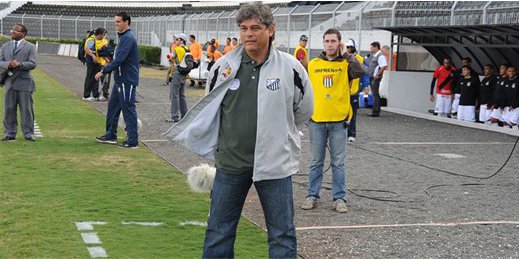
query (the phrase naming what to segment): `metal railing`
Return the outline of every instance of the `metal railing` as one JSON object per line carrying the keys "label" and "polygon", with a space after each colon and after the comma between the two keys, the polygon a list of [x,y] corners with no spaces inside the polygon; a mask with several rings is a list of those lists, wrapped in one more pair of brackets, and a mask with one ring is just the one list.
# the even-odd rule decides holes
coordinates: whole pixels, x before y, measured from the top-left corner
{"label": "metal railing", "polygon": [[[290,51],[297,46],[301,34],[309,35],[308,50],[322,49],[321,40],[323,32],[328,28],[336,27],[343,33],[345,38],[354,38],[362,50],[367,50],[371,41],[376,39],[383,43],[390,42],[390,34],[384,31],[373,31],[373,28],[391,26],[440,26],[494,24],[519,24],[519,2],[491,1],[476,2],[454,1],[422,1],[410,2],[388,1],[375,1],[371,2],[350,2],[334,3],[309,6],[283,7],[272,9],[276,22],[276,37],[275,44],[281,49]],[[173,33],[182,32],[195,35],[200,43],[206,42],[215,37],[221,42],[225,42],[225,38],[238,36],[238,27],[235,22],[236,9],[218,12],[132,18],[132,28],[139,37],[139,44],[168,46],[173,38]],[[110,38],[116,38],[113,23],[113,17],[55,16],[50,15],[10,14],[0,20],[0,31],[6,36],[14,23],[24,23],[28,28],[30,36],[35,37],[79,40],[85,37],[85,31],[99,27],[107,28]]]}

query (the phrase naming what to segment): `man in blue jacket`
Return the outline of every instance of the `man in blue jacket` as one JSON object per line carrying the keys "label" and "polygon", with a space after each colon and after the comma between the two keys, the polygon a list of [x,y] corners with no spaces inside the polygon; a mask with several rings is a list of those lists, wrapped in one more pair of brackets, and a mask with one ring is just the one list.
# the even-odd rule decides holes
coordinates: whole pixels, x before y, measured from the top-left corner
{"label": "man in blue jacket", "polygon": [[115,24],[119,39],[119,43],[115,52],[115,56],[113,61],[103,68],[100,72],[95,75],[95,79],[98,80],[105,74],[115,71],[114,76],[114,84],[108,105],[105,134],[95,138],[97,142],[109,144],[117,144],[117,128],[119,116],[122,110],[124,120],[126,125],[127,139],[119,146],[123,148],[138,148],[137,116],[135,102],[136,88],[138,84],[139,76],[139,57],[137,40],[130,28],[131,20],[130,16],[125,12],[118,12],[115,17]]}

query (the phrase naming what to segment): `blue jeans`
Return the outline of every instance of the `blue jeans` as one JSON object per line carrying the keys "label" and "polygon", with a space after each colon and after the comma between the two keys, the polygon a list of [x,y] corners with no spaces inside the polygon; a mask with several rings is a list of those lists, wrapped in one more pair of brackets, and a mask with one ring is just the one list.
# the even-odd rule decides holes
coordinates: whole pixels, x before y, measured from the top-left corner
{"label": "blue jeans", "polygon": [[319,193],[323,177],[323,170],[327,144],[329,145],[331,157],[332,181],[332,187],[333,201],[340,199],[346,200],[346,182],[345,163],[346,151],[347,129],[342,122],[322,123],[310,122],[309,128],[310,130],[310,142],[312,158],[310,165],[308,195],[319,199]]}
{"label": "blue jeans", "polygon": [[[211,196],[211,206],[206,233],[203,254],[203,258],[234,258],[234,245],[237,227],[245,200],[252,183],[252,171],[246,172],[240,175],[231,175],[217,169]],[[294,216],[292,185],[291,176],[281,179],[260,181],[254,183],[256,189],[263,209],[268,232],[269,254],[269,258],[297,258],[297,247],[295,227],[293,222]],[[254,257],[253,253],[247,257]]]}

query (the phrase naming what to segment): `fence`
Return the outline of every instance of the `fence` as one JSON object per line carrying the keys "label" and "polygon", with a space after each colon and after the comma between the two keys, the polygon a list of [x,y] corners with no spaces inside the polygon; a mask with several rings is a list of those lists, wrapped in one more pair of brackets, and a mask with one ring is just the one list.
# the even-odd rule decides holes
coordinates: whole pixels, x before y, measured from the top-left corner
{"label": "fence", "polygon": [[[273,13],[276,20],[276,47],[289,51],[297,46],[301,34],[309,34],[308,50],[315,51],[322,48],[321,42],[322,32],[331,27],[337,27],[348,38],[355,39],[361,50],[369,50],[369,43],[375,40],[385,43],[390,43],[390,33],[374,28],[392,26],[439,26],[519,23],[519,2],[491,1],[422,1],[410,2],[388,1],[375,1],[371,2],[348,2],[274,8]],[[238,37],[238,28],[235,22],[236,9],[220,12],[185,14],[166,16],[134,17],[132,21],[132,28],[138,37],[140,44],[166,46],[172,41],[172,33],[183,32],[195,35],[199,42],[206,42],[215,37],[224,43],[226,37]],[[49,15],[11,14],[0,20],[0,31],[7,35],[13,23],[22,23],[27,26],[31,37],[66,39],[83,39],[86,31],[98,27],[108,28],[110,38],[116,38],[113,29],[113,17],[54,16]]]}

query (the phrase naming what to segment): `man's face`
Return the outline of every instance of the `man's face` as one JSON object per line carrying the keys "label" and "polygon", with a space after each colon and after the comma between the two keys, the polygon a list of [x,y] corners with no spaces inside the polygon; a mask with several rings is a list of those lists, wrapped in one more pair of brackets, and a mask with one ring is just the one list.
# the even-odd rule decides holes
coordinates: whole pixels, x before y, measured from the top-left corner
{"label": "man's face", "polygon": [[14,40],[19,40],[24,38],[25,37],[25,33],[21,32],[22,28],[22,27],[18,25],[14,25],[11,30],[11,38]]}
{"label": "man's face", "polygon": [[226,42],[227,45],[230,45],[231,44],[231,40],[229,39],[227,39]]}
{"label": "man's face", "polygon": [[274,24],[268,27],[260,22],[256,19],[251,19],[245,21],[240,24],[240,35],[244,48],[248,52],[257,52],[261,50],[269,47],[269,38],[273,36],[275,31]]}
{"label": "man's face", "polygon": [[470,66],[471,64],[469,61],[464,59],[463,61],[462,59],[462,66]]}
{"label": "man's face", "polygon": [[195,42],[195,39],[191,37],[189,38],[190,42],[193,42],[191,43]]}
{"label": "man's face", "polygon": [[516,75],[516,69],[513,67],[509,67],[507,70],[507,75],[509,79],[513,79]]}
{"label": "man's face", "polygon": [[214,40],[216,39],[212,39],[210,42],[211,45],[214,45],[216,41]]}
{"label": "man's face", "polygon": [[346,52],[350,54],[353,54],[353,48],[350,46],[346,46]]}
{"label": "man's face", "polygon": [[374,53],[378,52],[379,49],[373,46],[371,46],[370,49],[372,53]]}
{"label": "man's face", "polygon": [[492,75],[493,71],[493,69],[487,66],[485,66],[484,69],[484,74],[485,76],[489,76]]}
{"label": "man's face", "polygon": [[239,42],[235,39],[233,39],[232,42],[233,45],[237,45],[238,43]]}
{"label": "man's face", "polygon": [[509,69],[505,66],[503,65],[501,66],[500,67],[500,74],[501,76],[505,76],[507,73],[507,69]]}
{"label": "man's face", "polygon": [[470,70],[465,67],[463,67],[462,70],[462,75],[465,77],[469,75],[470,75]]}
{"label": "man's face", "polygon": [[99,35],[95,35],[96,40],[102,40],[104,38],[104,34],[97,34]]}
{"label": "man's face", "polygon": [[119,32],[122,32],[129,28],[128,21],[123,21],[122,17],[118,16],[115,16],[115,20],[114,18],[116,30]]}
{"label": "man's face", "polygon": [[337,34],[326,34],[324,37],[323,44],[324,42],[324,49],[326,53],[326,56],[335,56],[339,55],[339,50],[340,42]]}
{"label": "man's face", "polygon": [[307,46],[307,42],[309,41],[305,40],[300,40],[300,44],[302,47],[306,47]]}
{"label": "man's face", "polygon": [[450,69],[452,65],[452,62],[450,60],[446,59],[444,59],[443,64],[444,65],[446,69]]}

